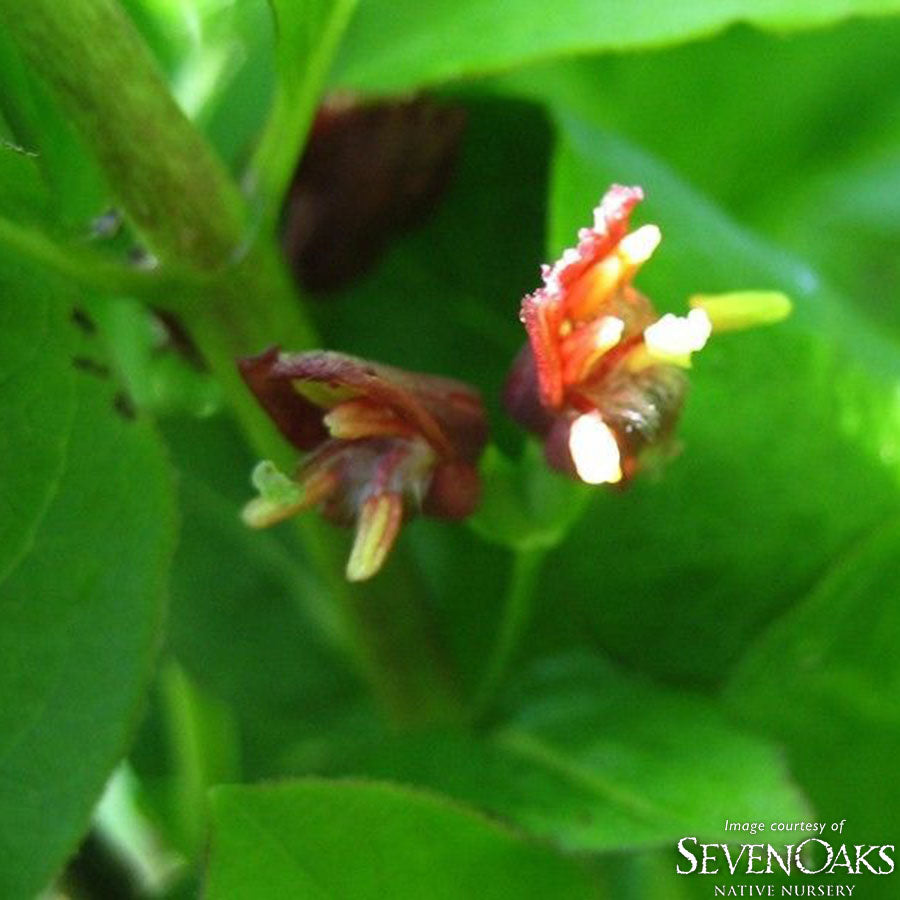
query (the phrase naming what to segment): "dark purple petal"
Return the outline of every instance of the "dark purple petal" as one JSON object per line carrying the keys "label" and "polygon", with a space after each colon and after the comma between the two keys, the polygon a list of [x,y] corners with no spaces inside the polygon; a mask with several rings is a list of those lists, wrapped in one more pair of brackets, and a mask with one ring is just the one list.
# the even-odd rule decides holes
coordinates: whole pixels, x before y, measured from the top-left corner
{"label": "dark purple petal", "polygon": [[329,351],[314,351],[300,354],[280,354],[267,370],[266,381],[280,384],[296,394],[295,382],[311,382],[351,396],[365,397],[391,409],[425,439],[440,456],[448,459],[458,457],[471,460],[477,459],[486,441],[487,427],[484,409],[478,392],[455,380],[430,375],[411,373],[388,366]]}
{"label": "dark purple petal", "polygon": [[545,435],[555,421],[554,413],[547,409],[542,402],[539,391],[537,371],[533,354],[530,345],[525,344],[515,359],[506,382],[503,399],[505,408],[511,417],[524,428],[538,435]]}
{"label": "dark purple petal", "polygon": [[322,409],[296,392],[289,380],[273,376],[272,372],[279,359],[279,347],[272,347],[257,356],[238,360],[238,366],[241,374],[251,391],[287,440],[300,450],[311,451],[329,436],[322,422]]}

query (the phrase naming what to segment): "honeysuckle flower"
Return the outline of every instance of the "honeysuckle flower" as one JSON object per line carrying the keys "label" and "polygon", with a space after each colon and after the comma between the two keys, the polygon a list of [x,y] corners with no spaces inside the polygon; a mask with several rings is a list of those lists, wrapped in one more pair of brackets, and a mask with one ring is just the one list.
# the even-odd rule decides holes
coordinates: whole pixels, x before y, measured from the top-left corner
{"label": "honeysuckle flower", "polygon": [[244,508],[243,519],[252,527],[265,527],[308,508],[318,507],[330,521],[357,529],[346,572],[353,582],[371,577],[380,569],[400,530],[403,520],[420,511],[431,516],[454,519],[469,515],[478,503],[480,487],[476,464],[486,440],[487,426],[481,399],[474,389],[451,379],[408,372],[334,352],[318,351],[284,355],[277,347],[238,362],[243,378],[285,437],[305,453],[292,479],[278,471],[270,461],[259,463],[252,478],[259,495]]}
{"label": "honeysuckle flower", "polygon": [[651,303],[631,282],[662,240],[658,226],[648,224],[629,232],[630,213],[643,196],[641,188],[613,185],[595,210],[593,226],[579,230],[577,247],[567,249],[554,265],[542,267],[543,286],[523,299],[520,316],[529,340],[517,359],[507,382],[505,399],[508,410],[519,423],[544,438],[545,455],[552,466],[590,484],[623,482],[633,476],[651,453],[667,452],[687,391],[686,369],[691,366],[691,355],[704,347],[711,333],[781,320],[790,312],[790,300],[777,292],[749,292],[693,298],[686,316],[667,314],[659,318]]}

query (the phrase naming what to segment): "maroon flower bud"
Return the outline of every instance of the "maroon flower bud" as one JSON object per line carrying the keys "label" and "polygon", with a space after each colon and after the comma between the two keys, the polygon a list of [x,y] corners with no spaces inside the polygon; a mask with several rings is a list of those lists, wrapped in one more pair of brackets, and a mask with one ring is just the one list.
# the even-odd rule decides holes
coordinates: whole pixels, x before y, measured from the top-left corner
{"label": "maroon flower bud", "polygon": [[403,520],[418,512],[454,520],[472,513],[480,497],[476,464],[487,437],[486,419],[479,395],[472,388],[450,379],[411,373],[337,353],[320,351],[291,355],[273,348],[258,356],[239,361],[239,368],[250,389],[287,439],[306,454],[293,480],[278,473],[270,463],[260,464],[253,477],[261,496],[247,506],[243,516],[248,523],[259,528],[316,505],[329,520],[342,525],[356,525],[356,537],[347,568],[349,580],[362,580],[377,573],[393,544]]}

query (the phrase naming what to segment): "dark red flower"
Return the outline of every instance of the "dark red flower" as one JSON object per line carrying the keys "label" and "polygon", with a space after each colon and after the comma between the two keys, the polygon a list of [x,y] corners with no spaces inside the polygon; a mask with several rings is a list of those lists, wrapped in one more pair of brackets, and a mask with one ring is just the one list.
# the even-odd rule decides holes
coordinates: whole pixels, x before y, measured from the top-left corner
{"label": "dark red flower", "polygon": [[433,516],[455,519],[469,515],[477,505],[480,487],[476,464],[487,438],[486,420],[480,397],[472,388],[451,379],[414,373],[336,353],[320,351],[285,355],[275,347],[260,355],[238,361],[241,373],[256,397],[288,440],[306,454],[292,480],[278,472],[271,463],[261,463],[253,477],[261,496],[245,507],[244,520],[256,527],[267,526],[303,509],[318,506],[326,517],[341,525],[356,525],[356,537],[347,568],[349,580],[362,580],[377,573],[392,546],[404,519],[420,511]]}
{"label": "dark red flower", "polygon": [[595,210],[593,227],[580,230],[577,247],[568,249],[553,266],[543,266],[543,286],[523,299],[520,316],[530,339],[514,364],[506,389],[506,406],[519,423],[543,437],[549,464],[588,483],[615,483],[632,477],[650,452],[666,451],[683,404],[691,353],[703,348],[715,324],[718,331],[782,319],[790,310],[790,302],[781,294],[759,292],[694,298],[687,316],[658,316],[650,301],[631,284],[640,266],[650,258],[661,238],[659,228],[649,224],[629,233],[629,214],[643,196],[641,188],[613,185]]}

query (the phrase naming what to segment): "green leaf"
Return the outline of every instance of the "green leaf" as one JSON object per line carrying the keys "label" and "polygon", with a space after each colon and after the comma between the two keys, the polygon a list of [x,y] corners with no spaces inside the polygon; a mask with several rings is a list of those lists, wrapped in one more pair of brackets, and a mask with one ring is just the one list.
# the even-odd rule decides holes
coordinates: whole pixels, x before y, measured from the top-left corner
{"label": "green leaf", "polygon": [[[737,715],[785,744],[791,767],[823,817],[848,820],[840,841],[879,843],[900,829],[900,776],[894,761],[900,741],[900,665],[896,650],[900,637],[900,615],[894,587],[900,580],[900,520],[894,517],[874,528],[833,561],[802,601],[770,624],[746,654],[728,682],[725,697]],[[892,896],[893,887],[871,896]]]}
{"label": "green leaf", "polygon": [[585,486],[550,469],[545,461],[541,447],[534,441],[529,441],[520,460],[514,462],[500,453],[492,444],[482,459],[481,472],[484,483],[484,494],[479,508],[468,522],[473,530],[484,539],[522,552],[551,549],[564,540],[569,529],[583,511],[591,493]]}
{"label": "green leaf", "polygon": [[94,305],[93,314],[109,345],[113,364],[137,407],[159,417],[182,413],[207,418],[223,406],[222,386],[193,359],[188,358],[165,328],[157,316],[138,301],[132,299],[106,298],[104,303]]}
{"label": "green leaf", "polygon": [[850,295],[859,309],[896,337],[900,335],[900,313],[893,299],[893,288],[900,280],[900,136],[898,132],[875,150],[860,152],[854,157],[830,168],[804,184],[803,189],[785,197],[782,216],[770,224],[780,242],[815,262],[826,275]]}
{"label": "green leaf", "polygon": [[[39,189],[34,185],[35,173],[17,165],[24,179],[15,190],[23,202],[7,208],[11,217],[20,222],[26,210],[32,220],[38,210],[49,213],[51,209],[60,226],[72,228],[83,239],[87,220],[105,211],[103,205],[109,202],[108,190],[96,166],[87,156],[71,125],[51,98],[45,86],[26,68],[8,33],[4,31],[0,36],[0,69],[3,73],[4,89],[0,97],[0,109],[9,124],[17,146],[27,153],[35,155],[27,158],[39,171],[43,183]],[[25,184],[31,188],[29,197],[20,197]],[[45,192],[52,196],[52,206],[41,196]]]}
{"label": "green leaf", "polygon": [[[65,450],[65,464],[55,481],[52,499],[23,555],[0,584],[0,696],[0,835],[0,896],[32,897],[59,868],[87,826],[91,808],[136,726],[140,701],[159,640],[167,569],[173,546],[174,515],[168,463],[149,424],[129,417],[97,360],[77,370],[77,407]],[[72,361],[63,339],[50,337],[52,329],[76,329],[47,315],[47,349],[56,345],[68,367]],[[96,338],[83,339],[83,354],[97,354]],[[29,440],[29,430],[22,421],[16,440]],[[27,305],[5,306],[28,315]],[[25,461],[20,478],[32,477]],[[40,310],[40,291],[32,300]],[[52,366],[47,387],[55,383]]]}
{"label": "green leaf", "polygon": [[714,33],[739,20],[778,30],[817,27],[854,15],[883,15],[900,11],[897,0],[767,0],[763,3],[741,0],[715,4],[699,2],[660,5],[650,0],[625,4],[612,1],[572,0],[551,6],[532,0],[510,0],[504,3],[486,3],[481,0],[439,0],[425,8],[411,0],[365,0],[349,30],[335,79],[339,85],[373,91],[399,91],[502,70],[549,58],[603,51],[623,51],[676,43]]}
{"label": "green leaf", "polygon": [[122,0],[122,4],[166,73],[172,91],[184,111],[211,142],[233,172],[244,166],[265,121],[272,98],[275,79],[274,24],[270,3],[265,0],[243,0],[239,3],[225,3],[214,0],[180,0],[176,3],[153,0]]}
{"label": "green leaf", "polygon": [[41,220],[46,216],[48,204],[47,188],[42,181],[35,154],[11,141],[7,142],[0,137],[0,211],[5,217],[19,220]]}
{"label": "green leaf", "polygon": [[664,244],[639,276],[638,285],[665,309],[682,309],[690,293],[752,288],[782,289],[795,300],[795,315],[782,325],[716,338],[697,358],[691,374],[691,393],[679,432],[685,451],[665,468],[658,482],[638,479],[627,493],[598,492],[591,509],[575,528],[566,547],[550,560],[554,592],[581,598],[602,645],[636,665],[665,676],[716,681],[763,622],[803,592],[826,564],[863,530],[882,520],[895,505],[898,473],[896,387],[900,381],[899,347],[875,332],[810,269],[740,228],[653,158],[616,137],[573,118],[563,118],[564,138],[556,164],[552,246],[567,244],[611,181],[643,184],[649,197],[638,216],[661,225]]}
{"label": "green leaf", "polygon": [[163,708],[170,754],[176,775],[164,784],[169,788],[167,811],[173,821],[172,831],[177,835],[180,849],[193,859],[204,848],[208,814],[207,791],[212,785],[240,779],[240,773],[237,729],[229,706],[201,692],[180,666],[170,661],[160,670],[158,682],[159,701]]}
{"label": "green leaf", "polygon": [[76,329],[68,320],[71,313],[58,296],[59,286],[5,258],[0,258],[0,379],[0,416],[4,425],[0,441],[0,481],[5,487],[0,513],[0,581],[31,547],[35,534],[60,481],[65,461],[65,451],[75,409],[72,350]]}
{"label": "green leaf", "polygon": [[432,788],[479,807],[567,850],[599,852],[673,842],[688,832],[713,841],[725,837],[724,820],[752,820],[760,813],[787,821],[809,813],[773,746],[732,725],[714,702],[683,691],[664,690],[643,679],[626,676],[601,658],[572,654],[540,662],[507,698],[507,718],[483,739],[468,733],[438,733],[381,740],[348,748],[347,757],[326,771],[394,780]]}
{"label": "green leaf", "polygon": [[[775,36],[741,26],[710,39],[633,55],[607,55],[555,61],[493,79],[491,87],[542,100],[558,112],[564,110],[617,133],[669,163],[694,186],[739,217],[746,218],[765,231],[791,211],[784,209],[786,196],[808,192],[810,179],[888,134],[896,121],[896,95],[885,86],[900,77],[900,60],[895,50],[900,36],[900,20],[853,20],[823,31]],[[815,218],[796,222],[806,227],[829,210],[823,206]],[[698,141],[697,122],[703,123],[703,139]],[[891,203],[889,190],[881,202]]]}
{"label": "green leaf", "polygon": [[298,162],[307,131],[312,120],[339,41],[356,6],[357,0],[309,0],[299,3],[288,0],[270,0],[276,20],[277,40],[276,49],[277,79],[273,109],[263,132],[251,171],[251,177],[260,187],[267,208],[263,215],[273,221],[279,214],[284,196]]}
{"label": "green leaf", "polygon": [[469,898],[576,898],[600,897],[600,892],[580,864],[566,860],[443,798],[390,785],[364,782],[306,780],[269,787],[223,787],[213,790],[214,831],[206,893],[210,900],[286,896],[301,898],[356,900],[376,900],[388,893],[396,899],[425,897],[441,900]]}

